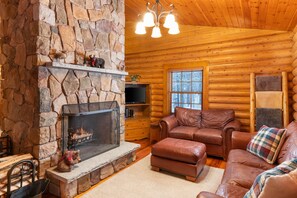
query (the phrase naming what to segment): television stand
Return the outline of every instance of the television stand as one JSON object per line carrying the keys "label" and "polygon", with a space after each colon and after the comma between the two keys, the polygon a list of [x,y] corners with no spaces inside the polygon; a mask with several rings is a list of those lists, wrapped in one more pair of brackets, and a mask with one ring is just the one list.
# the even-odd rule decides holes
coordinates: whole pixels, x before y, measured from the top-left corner
{"label": "television stand", "polygon": [[[150,122],[150,113],[151,109],[150,98],[150,85],[148,84],[140,83],[136,83],[146,86],[146,102],[144,103],[140,103],[126,104],[125,107],[126,108],[133,111],[134,113],[133,117],[129,117],[125,118],[125,140],[128,141],[141,140],[139,139],[149,138]],[[126,86],[133,83],[126,82]]]}

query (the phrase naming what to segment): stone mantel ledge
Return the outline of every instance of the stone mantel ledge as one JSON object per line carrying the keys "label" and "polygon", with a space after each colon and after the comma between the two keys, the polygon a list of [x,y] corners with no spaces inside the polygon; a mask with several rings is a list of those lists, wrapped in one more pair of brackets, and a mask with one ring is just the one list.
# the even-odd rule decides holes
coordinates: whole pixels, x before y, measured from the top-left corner
{"label": "stone mantel ledge", "polygon": [[45,66],[50,67],[58,68],[69,69],[85,71],[94,72],[109,74],[125,76],[129,75],[128,74],[128,72],[115,70],[108,69],[104,69],[100,68],[86,66],[71,64],[56,62],[49,62],[45,64],[47,65]]}
{"label": "stone mantel ledge", "polygon": [[75,165],[74,164],[74,169],[70,172],[58,172],[55,167],[51,167],[51,168],[47,170],[47,175],[48,174],[54,178],[55,178],[66,183],[70,183],[97,169],[101,168],[122,157],[137,150],[141,146],[138,144],[122,141],[120,141],[120,146],[96,156],[81,162]]}

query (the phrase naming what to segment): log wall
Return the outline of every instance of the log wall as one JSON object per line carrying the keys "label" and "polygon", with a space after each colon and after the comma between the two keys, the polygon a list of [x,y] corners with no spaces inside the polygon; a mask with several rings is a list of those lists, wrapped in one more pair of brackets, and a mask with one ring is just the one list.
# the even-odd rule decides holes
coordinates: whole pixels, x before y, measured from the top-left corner
{"label": "log wall", "polygon": [[[289,90],[292,90],[292,53],[291,55],[293,32],[248,29],[230,28],[181,26],[181,34],[173,36],[166,33],[162,29],[163,37],[159,39],[151,39],[149,30],[147,35],[134,35],[134,24],[126,23],[126,70],[131,74],[138,74],[142,75],[141,82],[150,83],[152,88],[151,95],[152,106],[151,111],[151,120],[155,121],[165,116],[163,110],[164,101],[163,94],[166,83],[163,78],[164,74],[164,65],[176,63],[201,61],[208,61],[208,73],[209,84],[207,92],[209,96],[207,101],[209,109],[234,109],[236,113],[236,117],[241,121],[243,130],[248,131],[250,122],[250,81],[249,77],[250,73],[279,74],[283,71],[289,72]],[[297,103],[297,94],[295,100]]]}
{"label": "log wall", "polygon": [[292,56],[292,61],[293,71],[292,73],[294,77],[292,81],[293,85],[294,85],[293,90],[293,98],[292,96],[293,102],[292,108],[293,110],[293,116],[294,120],[297,120],[297,25],[293,31],[293,39]]}

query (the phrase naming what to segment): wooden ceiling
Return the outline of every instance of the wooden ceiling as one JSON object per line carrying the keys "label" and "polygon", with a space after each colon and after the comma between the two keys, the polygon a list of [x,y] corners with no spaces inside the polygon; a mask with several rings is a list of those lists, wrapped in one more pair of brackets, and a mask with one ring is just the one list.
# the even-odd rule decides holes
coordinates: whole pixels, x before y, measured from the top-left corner
{"label": "wooden ceiling", "polygon": [[[169,10],[169,6],[172,2],[175,7],[175,13],[177,17],[177,21],[181,24],[185,25],[206,26],[228,27],[249,28],[261,29],[280,30],[290,31],[293,30],[297,23],[297,0],[160,0],[165,10]],[[146,0],[125,0],[126,17],[126,21],[138,21],[138,14],[144,13],[146,9]],[[151,4],[156,1],[148,0]]]}

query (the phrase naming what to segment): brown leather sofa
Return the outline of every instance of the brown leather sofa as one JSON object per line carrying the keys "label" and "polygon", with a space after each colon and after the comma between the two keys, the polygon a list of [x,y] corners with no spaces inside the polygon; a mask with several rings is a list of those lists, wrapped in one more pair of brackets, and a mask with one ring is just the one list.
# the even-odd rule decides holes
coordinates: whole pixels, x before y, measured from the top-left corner
{"label": "brown leather sofa", "polygon": [[251,187],[256,177],[261,173],[276,166],[281,163],[285,161],[297,158],[297,122],[291,122],[287,127],[287,132],[286,139],[280,150],[276,163],[272,165],[266,162],[257,156],[250,153],[246,150],[247,145],[251,139],[256,133],[247,133],[235,131],[232,135],[232,149],[229,154],[227,163],[223,178],[215,194],[207,192],[201,192],[196,198],[219,198],[223,197],[234,198],[242,198],[245,194]]}
{"label": "brown leather sofa", "polygon": [[236,130],[240,130],[241,125],[239,121],[235,119],[235,115],[233,110],[196,110],[176,107],[174,114],[166,117],[161,120],[160,123],[162,129],[161,132],[161,139],[168,137],[190,140],[200,142],[206,144],[206,154],[225,158],[223,160],[227,159],[228,153],[231,148],[231,137],[232,131]]}

